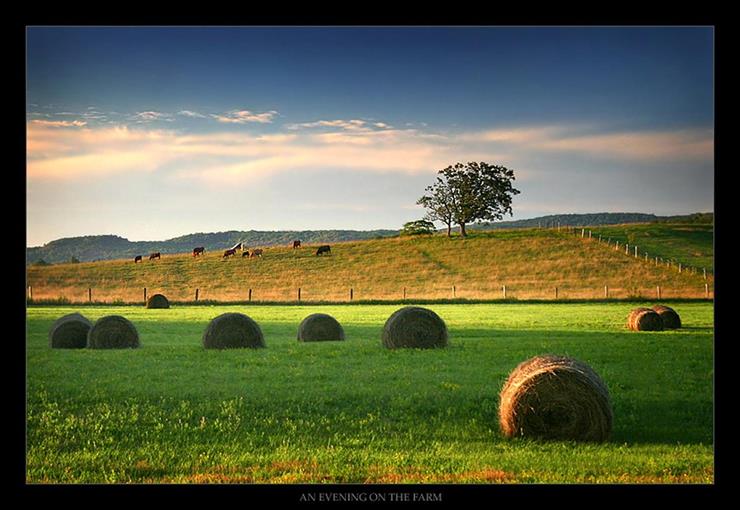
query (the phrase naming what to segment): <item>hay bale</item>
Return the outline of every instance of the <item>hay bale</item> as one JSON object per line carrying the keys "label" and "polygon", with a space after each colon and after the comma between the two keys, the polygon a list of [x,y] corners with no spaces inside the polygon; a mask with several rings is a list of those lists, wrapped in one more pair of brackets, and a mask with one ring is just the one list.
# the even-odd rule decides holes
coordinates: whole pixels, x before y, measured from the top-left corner
{"label": "hay bale", "polygon": [[88,333],[92,326],[92,322],[79,313],[73,313],[58,318],[53,324],[49,332],[49,346],[52,348],[85,348],[87,345],[87,339]]}
{"label": "hay bale", "polygon": [[339,322],[330,315],[321,313],[316,313],[305,317],[299,326],[297,337],[298,341],[308,342],[317,341],[343,341],[345,337],[343,329]]}
{"label": "hay bale", "polygon": [[630,330],[637,331],[662,331],[664,327],[663,325],[663,321],[657,313],[651,309],[642,307],[632,310],[630,313],[627,320],[627,326]]}
{"label": "hay bale", "polygon": [[666,329],[677,329],[681,328],[681,321],[680,317],[677,312],[673,309],[669,307],[662,305],[656,305],[651,309],[654,311],[660,316],[663,322],[663,327]]}
{"label": "hay bale", "polygon": [[571,358],[551,355],[534,357],[520,364],[511,372],[500,394],[499,416],[501,429],[505,438],[522,437],[557,440],[568,440],[600,442],[608,439],[612,430],[613,414],[608,389],[602,380],[587,364]]}
{"label": "hay bale", "polygon": [[231,312],[233,313],[225,313],[213,319],[209,324],[204,332],[202,339],[203,344],[206,349],[251,348],[260,348],[265,347],[264,337],[260,328],[254,320],[244,314]]}
{"label": "hay bale", "polygon": [[166,309],[170,308],[168,299],[162,294],[155,294],[148,298],[146,305],[146,308],[151,309]]}
{"label": "hay bale", "polygon": [[132,322],[122,316],[114,315],[108,315],[97,320],[88,333],[87,342],[88,348],[97,349],[112,349],[135,348],[141,347],[138,333]]}
{"label": "hay bale", "polygon": [[420,307],[408,306],[398,310],[390,316],[383,327],[382,336],[382,344],[388,348],[428,348],[445,347],[448,343],[448,335],[447,328],[443,320],[434,312],[428,309]]}

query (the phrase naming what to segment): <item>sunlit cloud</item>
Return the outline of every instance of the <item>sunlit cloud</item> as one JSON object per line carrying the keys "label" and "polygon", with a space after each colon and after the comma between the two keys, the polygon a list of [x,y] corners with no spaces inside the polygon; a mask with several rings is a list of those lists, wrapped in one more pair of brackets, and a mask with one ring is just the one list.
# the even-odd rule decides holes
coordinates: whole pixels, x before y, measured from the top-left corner
{"label": "sunlit cloud", "polygon": [[348,131],[370,131],[374,129],[390,129],[392,126],[382,122],[371,122],[360,119],[352,119],[348,120],[336,119],[334,120],[320,120],[309,122],[287,124],[285,127],[290,130],[308,129],[317,128],[337,128]]}
{"label": "sunlit cloud", "polygon": [[46,120],[36,119],[31,121],[31,123],[36,125],[50,127],[81,127],[86,126],[87,122],[79,120],[70,121],[52,120]]}
{"label": "sunlit cloud", "polygon": [[138,112],[131,117],[133,121],[134,120],[141,122],[161,121],[165,121],[170,122],[174,120],[171,114],[161,112],[153,111],[145,111],[143,112]]}
{"label": "sunlit cloud", "polygon": [[248,110],[235,110],[222,114],[212,114],[211,116],[220,122],[227,123],[235,123],[239,124],[252,123],[271,123],[273,119],[279,112],[272,110],[267,112],[255,113]]}

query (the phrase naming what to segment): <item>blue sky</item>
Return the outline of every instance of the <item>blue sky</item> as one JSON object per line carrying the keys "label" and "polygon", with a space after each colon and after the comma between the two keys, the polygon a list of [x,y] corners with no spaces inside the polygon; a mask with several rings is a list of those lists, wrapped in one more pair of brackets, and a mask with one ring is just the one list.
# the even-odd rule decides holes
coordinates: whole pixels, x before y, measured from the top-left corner
{"label": "blue sky", "polygon": [[134,240],[161,239],[198,231],[345,228],[399,228],[404,222],[424,216],[415,203],[438,170],[457,161],[485,161],[514,168],[520,192],[513,205],[515,219],[555,213],[629,211],[671,214],[713,210],[713,32],[711,28],[522,28],[214,27],[210,28],[30,27],[27,32],[28,245],[38,245],[60,237],[112,233]]}

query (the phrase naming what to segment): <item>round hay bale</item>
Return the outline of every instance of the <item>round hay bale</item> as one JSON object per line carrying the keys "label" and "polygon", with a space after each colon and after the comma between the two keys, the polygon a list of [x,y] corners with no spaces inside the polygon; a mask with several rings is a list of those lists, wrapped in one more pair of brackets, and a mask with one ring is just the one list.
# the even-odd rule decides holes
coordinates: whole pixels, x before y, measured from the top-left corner
{"label": "round hay bale", "polygon": [[168,299],[162,294],[154,294],[147,299],[146,308],[151,309],[167,309],[170,307]]}
{"label": "round hay bale", "polygon": [[133,323],[124,317],[117,315],[108,315],[97,320],[88,333],[87,342],[88,348],[97,349],[111,349],[138,348],[140,345],[139,335]]}
{"label": "round hay bale", "polygon": [[648,308],[636,308],[630,312],[627,321],[627,326],[630,330],[637,331],[662,331],[664,327],[662,318],[654,311]]}
{"label": "round hay bale", "polygon": [[49,332],[49,346],[52,348],[85,348],[87,345],[87,339],[88,333],[92,326],[92,322],[79,313],[73,313],[58,318],[53,324]]}
{"label": "round hay bale", "polygon": [[260,348],[265,347],[264,337],[258,324],[252,319],[244,314],[231,312],[233,313],[225,313],[213,319],[209,324],[204,332],[202,339],[204,347],[208,349],[251,348]]}
{"label": "round hay bale", "polygon": [[382,330],[382,344],[388,348],[434,348],[448,346],[448,332],[445,322],[434,312],[428,309],[420,307],[408,306],[395,311],[387,320]]}
{"label": "round hay bale", "polygon": [[297,337],[298,341],[308,342],[319,341],[343,341],[345,337],[343,329],[339,322],[330,315],[321,313],[316,313],[305,317],[299,326]]}
{"label": "round hay bale", "polygon": [[663,322],[663,327],[666,329],[677,329],[681,328],[681,321],[680,317],[677,312],[673,309],[669,307],[662,305],[657,305],[652,308],[661,318]]}
{"label": "round hay bale", "polygon": [[612,430],[613,414],[608,389],[602,380],[587,364],[571,358],[551,355],[534,357],[520,364],[511,372],[500,394],[499,416],[501,429],[505,438],[522,437],[557,440],[568,440],[602,442],[608,439]]}

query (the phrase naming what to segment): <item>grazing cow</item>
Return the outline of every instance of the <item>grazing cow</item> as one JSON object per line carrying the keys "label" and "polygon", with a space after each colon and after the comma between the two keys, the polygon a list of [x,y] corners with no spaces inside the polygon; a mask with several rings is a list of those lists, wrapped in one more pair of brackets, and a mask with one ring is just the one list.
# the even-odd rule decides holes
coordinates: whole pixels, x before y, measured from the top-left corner
{"label": "grazing cow", "polygon": [[236,249],[232,248],[233,249],[229,249],[225,250],[223,255],[222,258],[227,258],[227,257],[235,255]]}
{"label": "grazing cow", "polygon": [[330,246],[328,245],[322,245],[317,249],[316,254],[318,256],[324,253],[330,253],[331,251]]}
{"label": "grazing cow", "polygon": [[195,257],[196,257],[203,254],[204,252],[204,247],[197,247],[195,248],[194,248],[192,253],[194,258]]}
{"label": "grazing cow", "polygon": [[142,257],[141,255],[137,255],[136,257],[135,255],[134,261],[135,263],[142,262]]}
{"label": "grazing cow", "polygon": [[247,257],[251,256],[250,255],[250,252],[247,250],[245,250],[242,254],[242,258]]}
{"label": "grazing cow", "polygon": [[157,259],[161,259],[161,253],[159,252],[154,252],[156,253],[151,253],[149,257],[149,260]]}
{"label": "grazing cow", "polygon": [[262,249],[256,249],[251,252],[250,258],[260,256],[258,257],[262,257],[263,251]]}
{"label": "grazing cow", "polygon": [[294,240],[293,243],[292,247],[293,249],[300,248],[301,246],[301,241],[299,240]]}

